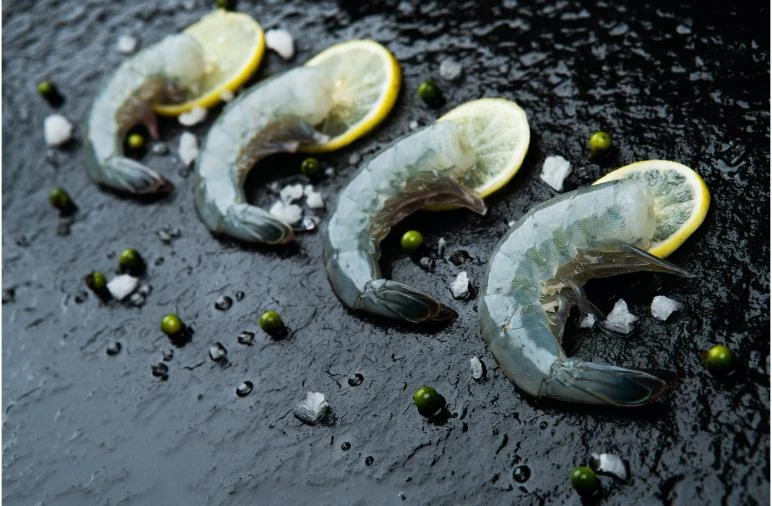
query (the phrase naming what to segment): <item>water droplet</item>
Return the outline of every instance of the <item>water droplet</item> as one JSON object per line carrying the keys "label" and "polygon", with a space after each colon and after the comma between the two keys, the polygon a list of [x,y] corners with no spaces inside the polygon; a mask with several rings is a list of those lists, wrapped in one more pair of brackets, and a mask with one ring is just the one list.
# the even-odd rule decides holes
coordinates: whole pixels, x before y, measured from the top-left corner
{"label": "water droplet", "polygon": [[368,466],[372,465],[374,461],[374,458],[371,456],[367,456],[365,460],[365,464]]}
{"label": "water droplet", "polygon": [[245,293],[242,291],[236,291],[234,295],[236,300],[239,301],[243,300],[245,296]]}
{"label": "water droplet", "polygon": [[540,421],[539,428],[542,430],[546,429],[548,426],[548,422],[544,421],[542,421],[541,423]]}
{"label": "water droplet", "polygon": [[217,343],[209,347],[209,355],[211,359],[216,362],[223,363],[227,362],[227,350],[222,343],[218,342]]}
{"label": "water droplet", "polygon": [[247,331],[243,331],[237,338],[239,343],[245,345],[250,346],[252,345],[254,340],[255,334],[254,332]]}
{"label": "water droplet", "polygon": [[168,153],[168,148],[166,144],[162,142],[158,142],[154,143],[151,149],[152,153],[158,155],[164,155]]}
{"label": "water droplet", "polygon": [[115,342],[109,346],[106,350],[106,354],[109,356],[113,356],[118,354],[121,350],[122,346],[120,342]]}
{"label": "water droplet", "polygon": [[221,311],[225,311],[229,309],[233,304],[233,300],[228,296],[223,295],[216,300],[214,305],[216,309]]}
{"label": "water droplet", "polygon": [[250,394],[253,388],[253,383],[250,381],[244,381],[237,386],[236,391],[237,396],[244,397]]}
{"label": "water droplet", "polygon": [[531,475],[531,471],[529,467],[525,465],[520,465],[515,467],[513,471],[513,479],[519,483],[524,483],[529,479]]}
{"label": "water droplet", "polygon": [[419,259],[419,266],[424,270],[429,272],[433,272],[435,267],[435,261],[433,258],[429,257],[423,257]]}
{"label": "water droplet", "polygon": [[136,307],[141,307],[145,304],[146,298],[145,296],[140,293],[136,292],[130,296],[129,301],[130,305]]}
{"label": "water droplet", "polygon": [[157,266],[159,266],[163,264],[165,260],[164,257],[159,257],[155,260],[154,264]]}
{"label": "water droplet", "polygon": [[137,293],[138,293],[146,297],[150,294],[152,290],[152,286],[148,284],[143,284],[138,288]]}
{"label": "water droplet", "polygon": [[361,385],[364,379],[363,375],[359,373],[356,373],[351,375],[348,379],[348,384],[353,387],[355,387]]}
{"label": "water droplet", "polygon": [[351,444],[348,442],[343,442],[341,445],[341,450],[343,451],[347,451],[351,448]]}
{"label": "water droplet", "polygon": [[471,257],[467,251],[463,250],[459,250],[451,254],[448,259],[456,266],[460,266],[468,260],[471,260]]}
{"label": "water droplet", "polygon": [[80,290],[75,294],[74,299],[75,303],[80,304],[86,301],[88,297],[88,293],[84,290]]}
{"label": "water droplet", "polygon": [[173,349],[170,349],[162,351],[162,355],[164,362],[168,362],[172,360],[174,354],[174,350]]}
{"label": "water droplet", "polygon": [[14,288],[3,289],[2,300],[2,304],[11,303],[15,302],[15,292]]}
{"label": "water droplet", "polygon": [[306,232],[310,232],[316,230],[320,222],[320,218],[316,216],[307,216],[302,219],[301,226],[301,230]]}
{"label": "water droplet", "polygon": [[71,232],[71,226],[73,222],[72,219],[64,218],[66,219],[60,219],[57,226],[57,235],[62,236],[69,236]]}
{"label": "water droplet", "polygon": [[168,379],[168,366],[162,362],[160,362],[151,366],[151,371],[153,376],[159,378],[164,381]]}

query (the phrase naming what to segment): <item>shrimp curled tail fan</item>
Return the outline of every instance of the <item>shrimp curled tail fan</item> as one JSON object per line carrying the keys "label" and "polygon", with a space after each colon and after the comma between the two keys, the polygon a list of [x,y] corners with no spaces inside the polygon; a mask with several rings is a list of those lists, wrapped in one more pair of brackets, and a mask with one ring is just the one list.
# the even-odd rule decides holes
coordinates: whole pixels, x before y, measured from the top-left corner
{"label": "shrimp curled tail fan", "polygon": [[91,175],[92,179],[113,189],[133,194],[142,195],[160,193],[167,193],[173,190],[173,184],[151,169],[139,162],[123,156],[112,156],[104,161],[98,169],[92,164],[87,164],[87,172]]}
{"label": "shrimp curled tail fan", "polygon": [[243,203],[232,204],[228,209],[226,216],[222,223],[220,231],[226,235],[247,242],[258,242],[268,244],[283,244],[294,240],[294,233],[291,226],[258,207]]}
{"label": "shrimp curled tail fan", "polygon": [[401,320],[413,323],[434,322],[442,322],[450,320],[457,316],[456,312],[437,301],[429,295],[421,291],[399,282],[385,279],[372,280],[367,284],[356,305],[357,309],[389,318]]}

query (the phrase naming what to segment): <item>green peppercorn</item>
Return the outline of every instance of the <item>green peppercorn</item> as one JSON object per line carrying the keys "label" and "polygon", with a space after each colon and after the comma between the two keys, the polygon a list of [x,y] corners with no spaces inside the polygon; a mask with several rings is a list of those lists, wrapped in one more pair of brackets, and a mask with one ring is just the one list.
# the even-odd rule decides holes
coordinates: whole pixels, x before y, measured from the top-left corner
{"label": "green peppercorn", "polygon": [[574,469],[571,473],[570,478],[572,487],[582,496],[590,496],[596,493],[599,487],[599,482],[595,472],[589,467],[585,466],[581,466]]}
{"label": "green peppercorn", "polygon": [[319,162],[316,158],[310,157],[303,160],[301,164],[301,173],[308,177],[313,177],[319,174],[320,166]]}
{"label": "green peppercorn", "polygon": [[91,288],[95,291],[102,291],[106,289],[107,282],[104,273],[97,271],[91,272],[91,281],[92,279]]}
{"label": "green peppercorn", "polygon": [[73,205],[70,197],[66,190],[59,188],[54,188],[49,195],[49,200],[52,206],[57,209],[61,212],[65,212],[71,209]]}
{"label": "green peppercorn", "polygon": [[442,93],[436,84],[430,79],[420,84],[418,88],[418,96],[430,107],[435,108],[441,106],[443,102]]}
{"label": "green peppercorn", "polygon": [[427,386],[422,386],[413,393],[413,401],[417,408],[420,414],[426,417],[432,417],[437,415],[444,409],[446,402],[444,397],[431,387]]}
{"label": "green peppercorn", "polygon": [[423,243],[423,236],[419,231],[411,230],[404,233],[402,237],[400,242],[401,246],[404,250],[412,252],[418,249]]}
{"label": "green peppercorn", "polygon": [[216,6],[217,8],[229,11],[234,9],[236,4],[236,0],[216,0]]}
{"label": "green peppercorn", "polygon": [[712,347],[705,353],[704,360],[705,367],[715,376],[724,376],[733,371],[735,363],[734,355],[730,348],[723,344],[719,344]]}
{"label": "green peppercorn", "polygon": [[161,331],[165,334],[171,338],[175,338],[181,334],[184,330],[184,326],[181,320],[178,315],[174,314],[168,314],[162,318],[160,326]]}
{"label": "green peppercorn", "polygon": [[590,158],[607,152],[612,146],[612,140],[611,135],[603,131],[595,131],[590,137],[588,141],[588,147],[590,150]]}
{"label": "green peppercorn", "polygon": [[268,310],[261,314],[259,320],[259,324],[262,330],[269,334],[274,335],[281,333],[284,329],[284,324],[278,312],[272,310]]}
{"label": "green peppercorn", "polygon": [[133,248],[129,248],[122,251],[119,257],[119,266],[121,271],[134,275],[141,275],[145,269],[145,262],[137,250]]}
{"label": "green peppercorn", "polygon": [[134,150],[139,150],[145,147],[145,138],[141,134],[135,133],[131,133],[127,139],[127,143],[130,148]]}

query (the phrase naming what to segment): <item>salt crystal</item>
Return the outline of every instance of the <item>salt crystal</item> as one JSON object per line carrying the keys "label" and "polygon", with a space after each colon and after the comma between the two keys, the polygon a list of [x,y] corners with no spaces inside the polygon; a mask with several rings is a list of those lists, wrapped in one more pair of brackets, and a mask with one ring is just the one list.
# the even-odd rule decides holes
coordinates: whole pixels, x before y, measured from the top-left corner
{"label": "salt crystal", "polygon": [[507,227],[511,227],[514,226],[517,222],[513,220],[512,221],[508,221],[507,225],[509,226]]}
{"label": "salt crystal", "polygon": [[670,315],[675,311],[681,308],[683,306],[678,302],[673,300],[665,296],[658,295],[653,298],[651,305],[651,314],[657,319],[663,321],[667,320]]}
{"label": "salt crystal", "polygon": [[580,321],[579,326],[581,328],[591,328],[595,325],[596,319],[594,315],[590,313],[591,314],[588,314]]}
{"label": "salt crystal", "polygon": [[452,81],[457,79],[461,76],[462,68],[461,64],[457,61],[451,58],[446,58],[440,63],[439,72],[441,77],[446,80]]}
{"label": "salt crystal", "polygon": [[360,155],[356,153],[352,153],[349,157],[348,160],[349,164],[354,165],[359,163],[361,159]]}
{"label": "salt crystal", "polygon": [[73,128],[71,123],[63,116],[58,114],[54,114],[46,117],[44,121],[44,135],[46,142],[49,146],[59,146],[68,141],[71,137]]}
{"label": "salt crystal", "polygon": [[180,138],[178,152],[180,158],[185,165],[188,166],[194,161],[198,154],[198,145],[196,137],[191,133],[184,131]]}
{"label": "salt crystal", "polygon": [[623,334],[629,334],[633,329],[633,324],[639,319],[629,312],[627,304],[623,299],[619,299],[615,304],[611,312],[608,314],[604,323],[604,327],[611,331]]}
{"label": "salt crystal", "polygon": [[447,241],[443,238],[439,238],[437,244],[437,255],[441,257],[442,257],[445,251],[447,245]]}
{"label": "salt crystal", "polygon": [[294,56],[294,41],[292,35],[287,30],[280,29],[276,30],[270,30],[265,33],[265,42],[267,47],[278,53],[283,59],[288,60]]}
{"label": "salt crystal", "polygon": [[160,155],[164,155],[168,153],[168,148],[166,144],[162,142],[157,142],[152,145],[151,152],[152,150],[153,154]]}
{"label": "salt crystal", "polygon": [[112,297],[119,301],[122,300],[132,293],[138,287],[139,279],[125,274],[116,277],[109,281],[106,286]]}
{"label": "salt crystal", "polygon": [[590,459],[590,465],[595,471],[599,473],[611,475],[623,481],[627,480],[629,476],[628,468],[623,459],[615,455],[606,453],[599,454],[593,453]]}
{"label": "salt crystal", "polygon": [[229,90],[223,90],[225,91],[221,92],[220,97],[223,101],[228,102],[232,101],[234,98],[234,93]]}
{"label": "salt crystal", "polygon": [[192,126],[201,122],[205,119],[207,115],[207,111],[203,107],[197,106],[190,111],[186,113],[179,115],[178,120],[181,125],[188,126]]}
{"label": "salt crystal", "polygon": [[476,356],[471,356],[470,359],[471,375],[474,380],[479,381],[484,377],[485,373],[485,367],[481,360]]}
{"label": "salt crystal", "polygon": [[284,187],[280,190],[280,197],[283,202],[288,204],[297,200],[303,197],[304,192],[303,185],[299,184],[293,185],[288,185]]}
{"label": "salt crystal", "polygon": [[457,276],[451,284],[450,286],[453,297],[457,299],[461,299],[465,298],[469,295],[470,289],[470,284],[467,273],[466,271],[461,271]]}
{"label": "salt crystal", "polygon": [[133,53],[136,50],[138,42],[136,38],[132,36],[128,35],[122,35],[118,37],[117,48],[120,53],[127,54]]}
{"label": "salt crystal", "polygon": [[326,177],[330,178],[334,176],[335,172],[335,170],[331,167],[329,167],[325,169],[324,174]]}
{"label": "salt crystal", "polygon": [[302,217],[302,209],[298,206],[294,204],[287,204],[282,201],[277,201],[269,210],[270,214],[289,224],[294,224],[300,221]]}
{"label": "salt crystal", "polygon": [[315,425],[329,410],[329,405],[323,393],[315,392],[307,392],[305,400],[299,402],[293,409],[293,415],[304,423],[311,425]]}
{"label": "salt crystal", "polygon": [[317,209],[324,208],[324,202],[320,192],[310,192],[306,197],[306,203],[309,208],[313,209]]}
{"label": "salt crystal", "polygon": [[550,186],[557,191],[562,191],[565,178],[571,173],[571,165],[566,159],[561,156],[550,156],[545,159],[540,176],[540,178]]}
{"label": "salt crystal", "polygon": [[418,121],[414,120],[409,123],[409,128],[412,130],[414,130],[418,128]]}

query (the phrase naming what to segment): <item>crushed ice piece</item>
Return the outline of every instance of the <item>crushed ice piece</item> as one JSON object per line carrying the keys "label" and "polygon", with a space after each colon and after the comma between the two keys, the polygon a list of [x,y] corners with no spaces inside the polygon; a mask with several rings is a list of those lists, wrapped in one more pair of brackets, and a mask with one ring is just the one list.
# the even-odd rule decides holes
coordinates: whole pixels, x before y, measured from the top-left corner
{"label": "crushed ice piece", "polygon": [[318,228],[320,222],[320,218],[316,216],[305,216],[302,220],[301,227],[303,231],[309,232],[313,231]]}
{"label": "crushed ice piece", "polygon": [[320,192],[312,192],[306,195],[306,203],[309,208],[314,209],[320,209],[325,207],[325,205]]}
{"label": "crushed ice piece", "polygon": [[451,58],[446,58],[440,63],[439,72],[440,76],[444,79],[450,81],[456,80],[460,77],[462,72],[462,68],[461,64],[457,61]]}
{"label": "crushed ice piece", "polygon": [[225,102],[229,102],[233,100],[235,98],[234,93],[229,90],[224,90],[220,95],[221,100]]}
{"label": "crushed ice piece", "polygon": [[651,313],[657,320],[666,321],[671,314],[682,307],[681,303],[680,303],[665,296],[658,295],[653,298],[651,305]]}
{"label": "crushed ice piece", "polygon": [[510,221],[508,221],[507,225],[509,226],[507,227],[511,227],[510,228],[516,224],[516,221],[514,220]]}
{"label": "crushed ice piece", "polygon": [[294,55],[295,50],[293,37],[287,30],[279,29],[274,30],[268,30],[265,34],[265,42],[267,47],[278,53],[283,59],[287,60],[291,59]]}
{"label": "crushed ice piece", "polygon": [[333,168],[331,167],[325,168],[324,175],[329,178],[334,176],[335,172]]}
{"label": "crushed ice piece", "polygon": [[590,465],[596,472],[613,476],[623,481],[627,480],[629,476],[628,466],[623,459],[616,455],[605,453],[600,454],[592,453],[590,460]]}
{"label": "crushed ice piece", "polygon": [[191,111],[181,114],[178,118],[179,123],[184,126],[192,126],[201,122],[205,119],[207,115],[207,111],[202,107],[196,105]]}
{"label": "crushed ice piece", "polygon": [[349,156],[348,161],[349,165],[355,165],[359,163],[361,159],[360,155],[357,153],[353,153]]}
{"label": "crushed ice piece", "polygon": [[310,425],[314,425],[322,419],[327,413],[329,409],[329,405],[323,393],[315,392],[307,392],[306,399],[297,403],[293,410],[293,415],[303,422]]}
{"label": "crushed ice piece", "polygon": [[194,161],[198,154],[198,144],[195,135],[189,132],[183,132],[180,138],[178,152],[180,158],[185,165],[188,166]]}
{"label": "crushed ice piece", "polygon": [[161,142],[157,142],[152,145],[151,150],[153,154],[160,155],[164,155],[168,153],[168,147],[165,143]]}
{"label": "crushed ice piece", "polygon": [[122,300],[132,293],[138,286],[139,282],[138,278],[125,274],[116,277],[109,281],[106,286],[112,297],[119,301]]}
{"label": "crushed ice piece", "polygon": [[303,195],[307,197],[308,197],[308,195],[314,192],[313,186],[309,184],[310,185],[305,185],[303,189]]}
{"label": "crushed ice piece", "polygon": [[273,204],[269,211],[270,214],[283,221],[291,225],[300,221],[302,217],[302,209],[298,206],[294,204],[287,204],[280,200]]}
{"label": "crushed ice piece", "polygon": [[414,120],[409,123],[409,128],[412,130],[414,130],[418,128],[418,121]]}
{"label": "crushed ice piece", "polygon": [[474,380],[478,381],[482,380],[485,374],[485,366],[481,360],[477,356],[473,356],[469,358],[471,370],[471,375]]}
{"label": "crushed ice piece", "polygon": [[571,164],[566,159],[558,155],[556,156],[550,156],[545,159],[540,176],[540,178],[550,186],[557,191],[562,191],[565,178],[571,173]]}
{"label": "crushed ice piece", "polygon": [[46,142],[49,146],[59,146],[67,142],[71,138],[73,129],[72,125],[64,116],[57,114],[53,114],[46,117],[44,121],[44,135]]}
{"label": "crushed ice piece", "polygon": [[625,334],[629,334],[633,329],[633,325],[639,318],[629,312],[627,304],[623,299],[619,299],[615,304],[611,312],[607,316],[604,325],[608,330]]}
{"label": "crushed ice piece", "polygon": [[441,257],[443,256],[447,245],[447,241],[443,238],[439,238],[437,244],[437,255]]}
{"label": "crushed ice piece", "polygon": [[118,39],[117,44],[117,48],[120,53],[127,54],[133,53],[136,49],[138,44],[138,40],[134,37],[129,35],[121,35]]}
{"label": "crushed ice piece", "polygon": [[433,258],[429,257],[423,257],[419,259],[419,266],[424,270],[428,272],[433,272],[435,267],[435,262]]}
{"label": "crushed ice piece", "polygon": [[470,291],[470,284],[467,273],[466,271],[463,271],[458,274],[456,278],[452,281],[450,286],[453,297],[457,299],[461,299],[465,298],[469,295]]}
{"label": "crushed ice piece", "polygon": [[582,328],[593,328],[596,322],[596,319],[594,315],[590,313],[585,316],[579,323],[579,327]]}
{"label": "crushed ice piece", "polygon": [[280,190],[280,197],[283,202],[288,204],[298,200],[303,196],[304,192],[303,185],[299,184],[293,185],[288,185],[284,187]]}

